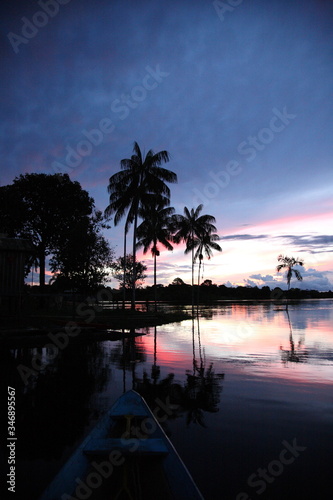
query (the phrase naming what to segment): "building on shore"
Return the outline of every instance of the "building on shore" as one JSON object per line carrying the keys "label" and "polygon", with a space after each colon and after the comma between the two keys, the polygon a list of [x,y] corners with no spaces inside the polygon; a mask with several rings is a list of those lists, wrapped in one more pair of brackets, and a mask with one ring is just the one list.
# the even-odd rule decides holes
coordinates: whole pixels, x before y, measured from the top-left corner
{"label": "building on shore", "polygon": [[25,271],[25,265],[28,257],[32,255],[35,249],[33,244],[28,240],[16,238],[10,238],[3,234],[0,234],[0,311],[2,315],[11,315],[20,313],[22,305],[22,299],[24,287]]}

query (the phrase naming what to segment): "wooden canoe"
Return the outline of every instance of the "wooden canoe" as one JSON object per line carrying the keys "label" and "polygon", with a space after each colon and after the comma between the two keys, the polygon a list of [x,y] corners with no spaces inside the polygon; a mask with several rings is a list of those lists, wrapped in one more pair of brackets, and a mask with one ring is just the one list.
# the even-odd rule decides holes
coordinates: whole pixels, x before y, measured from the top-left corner
{"label": "wooden canoe", "polygon": [[81,499],[146,500],[190,500],[203,499],[189,472],[158,422],[166,420],[166,412],[159,406],[153,413],[145,401],[137,392],[130,390],[121,396],[76,450],[41,496],[39,500],[77,500]]}

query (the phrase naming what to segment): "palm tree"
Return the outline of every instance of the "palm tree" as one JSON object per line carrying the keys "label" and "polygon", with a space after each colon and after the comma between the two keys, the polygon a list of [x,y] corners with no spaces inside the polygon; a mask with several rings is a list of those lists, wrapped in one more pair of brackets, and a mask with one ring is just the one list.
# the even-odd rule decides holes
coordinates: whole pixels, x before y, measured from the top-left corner
{"label": "palm tree", "polygon": [[202,264],[203,258],[203,252],[209,260],[213,256],[212,250],[221,251],[223,250],[218,243],[215,243],[220,239],[217,233],[212,234],[208,231],[194,238],[193,244],[196,250],[194,257],[194,263],[199,257],[198,280],[198,302],[199,304],[200,276],[200,272]]}
{"label": "palm tree", "polygon": [[[135,262],[136,254],[137,225],[139,210],[146,207],[150,200],[150,195],[158,196],[164,205],[169,205],[170,201],[170,190],[166,183],[167,182],[173,183],[177,182],[177,175],[173,172],[162,167],[161,164],[169,161],[169,153],[165,150],[155,153],[150,149],[144,158],[139,146],[135,141],[133,149],[133,155],[129,158],[124,159],[120,161],[121,170],[110,177],[109,181],[108,190],[110,197],[110,203],[108,209],[109,215],[116,211],[115,225],[124,214],[128,212],[126,224],[134,223],[133,232],[133,257]],[[134,268],[133,278],[132,309],[135,309],[135,289],[136,273]]]}
{"label": "palm tree", "polygon": [[142,247],[145,254],[151,247],[151,252],[154,259],[154,286],[155,310],[157,310],[156,279],[156,258],[161,254],[157,244],[160,243],[171,252],[173,247],[170,241],[172,237],[171,224],[171,216],[175,211],[173,207],[164,207],[163,203],[157,201],[156,203],[152,203],[149,207],[140,211],[140,216],[143,218],[143,222],[138,226],[137,231],[138,242],[136,247]]}
{"label": "palm tree", "polygon": [[294,266],[297,265],[303,266],[304,262],[302,259],[297,259],[293,257],[289,257],[281,255],[279,255],[277,260],[281,263],[277,266],[277,272],[279,272],[283,269],[287,269],[287,273],[286,278],[287,278],[288,290],[289,292],[290,286],[290,282],[293,274],[293,272],[298,281],[302,281],[302,277],[300,273],[297,269],[294,269]]}
{"label": "palm tree", "polygon": [[203,259],[203,252],[209,260],[213,256],[212,250],[221,251],[223,250],[218,243],[215,243],[221,239],[216,233],[212,234],[208,231],[209,232],[205,232],[194,239],[193,245],[197,249],[194,256],[194,263],[199,257],[198,281],[198,287],[200,284],[200,272]]}
{"label": "palm tree", "polygon": [[192,308],[194,305],[194,260],[194,251],[196,238],[199,239],[201,235],[206,233],[210,234],[216,231],[216,227],[214,225],[215,221],[215,217],[208,215],[200,215],[203,205],[201,204],[195,209],[191,208],[190,212],[187,207],[184,207],[184,215],[174,215],[172,218],[174,229],[173,241],[177,243],[184,241],[186,244],[185,254],[192,252]]}
{"label": "palm tree", "polygon": [[[278,256],[278,260],[280,263],[276,268],[279,273],[281,269],[287,269],[287,273],[286,275],[288,287],[288,292],[290,288],[290,283],[293,273],[294,273],[298,281],[302,281],[302,277],[300,273],[297,269],[294,269],[294,266],[297,265],[303,266],[303,260],[294,258],[295,257],[291,257],[283,256],[282,254]],[[286,305],[286,309],[288,315],[288,296],[287,294]]]}

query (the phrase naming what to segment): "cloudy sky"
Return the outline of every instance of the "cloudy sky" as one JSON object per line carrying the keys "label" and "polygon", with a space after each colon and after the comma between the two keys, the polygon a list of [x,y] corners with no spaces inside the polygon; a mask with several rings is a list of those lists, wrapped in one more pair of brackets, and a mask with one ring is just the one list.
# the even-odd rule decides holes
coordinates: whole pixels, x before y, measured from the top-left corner
{"label": "cloudy sky", "polygon": [[[205,263],[203,277],[221,283],[275,286],[283,277],[276,274],[277,256],[282,253],[304,258],[305,264],[303,288],[333,289],[333,195],[333,98],[333,3],[328,0],[228,0],[224,2],[201,0],[140,1],[72,0],[6,1],[1,4],[1,163],[0,184],[10,184],[17,175],[28,172],[67,173],[94,197],[97,208],[104,210],[108,203],[107,186],[109,177],[118,170],[120,160],[131,156],[134,140],[145,150],[168,150],[172,159],[166,166],[178,174],[178,184],[172,186],[171,204],[178,214],[203,202],[203,212],[215,215],[223,252]],[[190,283],[190,260],[181,245],[172,252],[163,251],[159,260],[159,282],[167,283],[177,276]],[[119,256],[122,250],[122,226],[105,233]],[[151,260],[148,253],[144,258],[150,269]]]}

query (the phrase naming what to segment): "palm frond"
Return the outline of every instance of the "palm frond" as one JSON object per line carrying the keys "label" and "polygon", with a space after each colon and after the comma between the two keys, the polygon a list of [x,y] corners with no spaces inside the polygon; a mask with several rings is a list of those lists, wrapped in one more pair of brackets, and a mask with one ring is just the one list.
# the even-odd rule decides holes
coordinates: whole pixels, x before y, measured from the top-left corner
{"label": "palm frond", "polygon": [[200,204],[195,210],[193,215],[194,217],[194,219],[198,219],[199,215],[203,208],[203,204]]}
{"label": "palm frond", "polygon": [[298,281],[302,281],[303,279],[299,271],[300,270],[294,269],[294,265],[298,265],[303,266],[304,262],[303,259],[300,259],[292,257],[285,256],[281,254],[278,256],[278,260],[280,263],[276,268],[278,273],[279,272],[283,269],[287,269],[287,273],[286,275],[288,287],[289,290],[289,287],[293,272]]}
{"label": "palm frond", "polygon": [[138,159],[141,164],[142,162],[142,155],[141,150],[137,142],[135,141],[133,146],[133,150],[134,156]]}
{"label": "palm frond", "polygon": [[184,210],[184,215],[187,219],[191,219],[191,215],[187,207],[185,205]]}
{"label": "palm frond", "polygon": [[298,281],[302,281],[303,279],[303,278],[300,273],[297,269],[293,269],[293,271]]}

